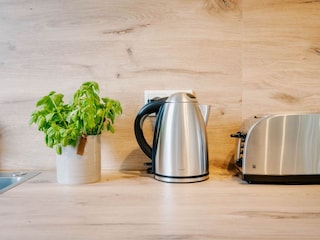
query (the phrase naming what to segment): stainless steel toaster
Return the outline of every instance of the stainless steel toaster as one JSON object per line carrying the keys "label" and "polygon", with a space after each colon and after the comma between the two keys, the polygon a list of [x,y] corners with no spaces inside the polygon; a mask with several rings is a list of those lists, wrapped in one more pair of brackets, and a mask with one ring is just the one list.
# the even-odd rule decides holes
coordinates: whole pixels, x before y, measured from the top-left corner
{"label": "stainless steel toaster", "polygon": [[239,131],[235,134],[231,134],[231,137],[238,138],[234,158],[235,164],[241,174],[243,180],[252,183],[291,183],[295,184],[306,183],[320,183],[320,114],[313,113],[311,114],[276,114],[250,118],[244,121]]}

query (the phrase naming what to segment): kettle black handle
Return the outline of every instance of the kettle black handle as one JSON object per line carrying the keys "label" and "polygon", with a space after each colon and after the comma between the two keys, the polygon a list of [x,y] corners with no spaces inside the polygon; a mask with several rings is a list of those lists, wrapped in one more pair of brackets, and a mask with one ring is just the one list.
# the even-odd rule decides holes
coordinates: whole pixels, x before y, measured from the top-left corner
{"label": "kettle black handle", "polygon": [[141,108],[136,117],[134,125],[134,128],[136,139],[140,147],[145,154],[151,159],[152,159],[152,148],[147,142],[144,136],[143,129],[142,131],[144,121],[150,114],[154,113],[158,113],[158,112],[160,108],[165,102],[167,98],[166,96],[165,98],[161,98],[153,100],[148,103]]}

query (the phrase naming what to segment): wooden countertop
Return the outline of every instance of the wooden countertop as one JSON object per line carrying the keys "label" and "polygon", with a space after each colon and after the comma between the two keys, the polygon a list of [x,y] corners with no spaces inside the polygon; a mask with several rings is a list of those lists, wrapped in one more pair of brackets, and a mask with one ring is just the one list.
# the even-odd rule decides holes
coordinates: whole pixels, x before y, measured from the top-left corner
{"label": "wooden countertop", "polygon": [[41,174],[23,184],[0,195],[0,233],[1,239],[47,239],[146,239],[316,239],[320,239],[320,185],[252,185],[243,183],[237,178],[229,176],[210,176],[209,180],[200,183],[184,184],[177,184],[163,183],[155,180],[138,172],[104,172],[101,182],[93,184],[72,186],[60,185],[55,182],[55,172],[42,172]]}

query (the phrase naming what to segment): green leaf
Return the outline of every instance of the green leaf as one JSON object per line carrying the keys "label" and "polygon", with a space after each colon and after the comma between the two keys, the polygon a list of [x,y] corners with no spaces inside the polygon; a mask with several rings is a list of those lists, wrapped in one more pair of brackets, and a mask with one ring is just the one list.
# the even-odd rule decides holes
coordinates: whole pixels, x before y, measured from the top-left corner
{"label": "green leaf", "polygon": [[56,148],[56,153],[60,155],[61,155],[62,151],[62,149],[61,145],[56,145],[55,150]]}

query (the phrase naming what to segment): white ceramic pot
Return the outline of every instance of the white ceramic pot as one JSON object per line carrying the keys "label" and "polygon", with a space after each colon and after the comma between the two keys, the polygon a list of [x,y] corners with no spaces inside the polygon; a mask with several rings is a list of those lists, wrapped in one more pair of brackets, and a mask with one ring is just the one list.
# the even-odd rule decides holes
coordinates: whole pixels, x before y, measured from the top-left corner
{"label": "white ceramic pot", "polygon": [[99,134],[94,136],[87,136],[87,140],[85,146],[83,155],[77,155],[77,147],[67,146],[62,148],[62,154],[56,156],[56,162],[57,182],[61,184],[80,184],[91,183],[95,182],[100,181],[101,175],[101,138]]}

